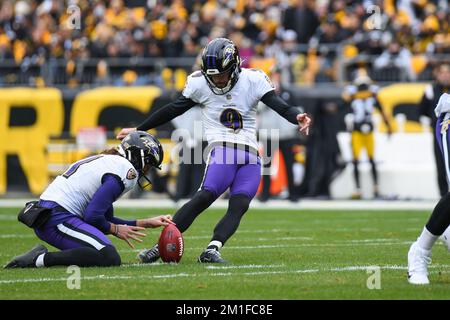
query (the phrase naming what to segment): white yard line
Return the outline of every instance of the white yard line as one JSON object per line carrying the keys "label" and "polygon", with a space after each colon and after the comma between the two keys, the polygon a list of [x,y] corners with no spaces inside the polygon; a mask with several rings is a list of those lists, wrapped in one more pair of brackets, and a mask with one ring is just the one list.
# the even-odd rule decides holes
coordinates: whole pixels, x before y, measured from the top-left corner
{"label": "white yard line", "polygon": [[0,239],[17,238],[36,238],[37,240],[37,236],[33,234],[0,234]]}
{"label": "white yard line", "polygon": [[401,239],[389,238],[377,238],[373,239],[364,239],[346,240],[336,240],[336,242],[355,243],[361,243],[380,242],[386,242],[401,241]]}
{"label": "white yard line", "polygon": [[219,266],[211,265],[204,267],[207,269],[221,269],[219,270],[228,269],[251,269],[270,268],[280,268],[286,266],[282,264],[280,265],[255,265],[251,264],[253,265],[229,265]]}
{"label": "white yard line", "polygon": [[[200,277],[204,276],[209,277],[223,277],[244,275],[245,276],[252,276],[282,274],[317,273],[334,272],[347,272],[369,270],[375,266],[372,265],[368,265],[364,266],[352,266],[318,269],[305,269],[291,270],[269,271],[239,272],[230,272],[222,273],[224,272],[212,273],[186,273],[151,275],[140,275],[126,276],[122,275],[112,276],[101,275],[80,277],[84,281],[93,280],[136,280],[159,279],[173,278],[190,277]],[[34,278],[22,279],[0,280],[0,285],[8,284],[23,283],[57,282],[67,281],[67,277],[59,277],[55,278]],[[383,270],[407,270],[407,266],[391,265],[387,265],[378,267]],[[450,265],[431,265],[430,269],[444,268],[450,270]]]}
{"label": "white yard line", "polygon": [[[283,248],[311,247],[335,247],[358,246],[377,246],[400,245],[410,245],[414,241],[404,241],[402,242],[373,242],[371,243],[365,242],[333,243],[326,243],[316,244],[312,243],[304,244],[280,245],[265,245],[243,246],[228,246],[225,248],[231,249],[244,250],[251,249],[249,250],[258,249]],[[204,247],[193,247],[191,248],[185,248],[188,250],[204,250]],[[127,249],[123,250],[119,250],[119,252],[138,252],[141,250],[130,250]]]}
{"label": "white yard line", "polygon": [[[258,209],[267,209],[310,210],[314,209],[323,210],[329,209],[338,210],[385,210],[392,209],[415,210],[432,210],[438,199],[433,200],[417,201],[384,201],[362,200],[358,201],[342,200],[323,201],[319,200],[302,200],[297,203],[293,203],[286,200],[273,200],[263,203],[256,201],[252,201],[251,208]],[[176,204],[169,200],[140,199],[136,200],[122,199],[117,202],[118,207],[158,208],[169,208],[174,209],[184,204],[187,200],[181,202]],[[224,209],[228,208],[228,200],[224,199],[220,199],[212,204],[211,208],[215,208]]]}
{"label": "white yard line", "polygon": [[[397,245],[402,246],[407,245],[411,245],[413,241],[387,242],[351,242],[351,241],[347,243],[346,242],[338,243],[312,243],[284,245],[263,245],[241,246],[227,246],[226,248],[230,249],[241,250],[265,249],[278,248],[290,248],[313,247],[342,247],[365,246],[388,246]],[[133,250],[129,249],[117,250],[122,253],[137,252],[141,251],[143,249],[135,249]],[[184,250],[204,250],[204,247],[188,247]]]}
{"label": "white yard line", "polygon": [[[304,210],[432,210],[439,199],[434,200],[412,201],[387,201],[361,200],[357,201],[345,200],[300,200],[297,204],[286,200],[273,200],[263,203],[256,200],[252,201],[251,208],[258,209],[278,209],[295,210],[299,211]],[[175,203],[168,199],[121,199],[116,202],[115,207],[120,208],[133,208],[146,209],[157,208],[173,210],[179,207],[189,200],[185,200]],[[22,207],[27,202],[36,199],[0,199],[0,207]],[[211,208],[225,209],[228,208],[228,200],[224,199],[220,199],[212,204]]]}
{"label": "white yard line", "polygon": [[[309,241],[315,239],[311,237],[279,237],[267,238],[261,237],[259,238],[251,239],[254,241],[266,241],[285,240],[296,240]],[[184,239],[189,239],[187,240],[194,239],[210,239],[211,237],[211,235],[207,235],[209,236],[184,236]]]}
{"label": "white yard line", "polygon": [[282,248],[305,247],[325,247],[360,246],[375,246],[398,245],[405,245],[410,244],[414,241],[406,241],[402,242],[393,242],[371,243],[333,243],[315,244],[311,243],[305,244],[281,245],[267,245],[245,246],[227,246],[227,248],[232,249],[253,249],[276,248]]}

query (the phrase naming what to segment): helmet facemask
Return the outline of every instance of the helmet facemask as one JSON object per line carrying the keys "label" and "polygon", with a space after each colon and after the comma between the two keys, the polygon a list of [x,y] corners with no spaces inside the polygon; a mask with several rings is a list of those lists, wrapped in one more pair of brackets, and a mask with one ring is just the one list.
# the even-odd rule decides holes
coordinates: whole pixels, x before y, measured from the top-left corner
{"label": "helmet facemask", "polygon": [[[214,94],[218,95],[222,95],[227,93],[233,88],[237,81],[239,76],[239,72],[237,67],[235,65],[229,70],[227,70],[221,73],[211,73],[213,72],[207,73],[212,70],[210,69],[207,70],[206,74],[204,73],[205,77],[210,88],[213,92]],[[222,88],[217,87],[212,78],[212,76],[217,75],[225,74],[226,73],[230,73],[229,79],[228,82],[226,86]]]}

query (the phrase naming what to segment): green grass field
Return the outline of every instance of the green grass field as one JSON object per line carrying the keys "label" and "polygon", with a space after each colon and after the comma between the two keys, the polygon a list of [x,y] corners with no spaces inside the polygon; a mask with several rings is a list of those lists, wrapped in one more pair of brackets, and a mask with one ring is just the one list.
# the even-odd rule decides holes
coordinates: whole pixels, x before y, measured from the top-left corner
{"label": "green grass field", "polygon": [[[433,262],[430,268],[431,285],[418,287],[409,285],[406,280],[407,252],[411,243],[419,234],[430,212],[410,211],[322,211],[264,210],[251,209],[244,218],[237,232],[221,251],[223,257],[232,263],[225,265],[200,265],[196,259],[210,239],[213,228],[224,210],[208,210],[199,217],[185,234],[185,253],[179,265],[165,264],[143,265],[137,264],[136,254],[139,249],[151,246],[157,239],[161,229],[149,229],[144,244],[137,244],[134,251],[123,241],[113,238],[124,263],[121,267],[107,268],[81,268],[81,289],[68,289],[67,284],[68,273],[65,267],[41,269],[0,270],[0,299],[338,299],[450,299],[450,255],[440,242],[433,250]],[[11,258],[26,251],[39,242],[34,233],[16,220],[16,208],[1,208],[0,213],[0,264],[5,265]],[[117,209],[116,216],[134,218],[174,212],[172,210],[140,209]],[[368,289],[367,283],[372,274],[366,270],[370,266],[381,267],[380,289]]]}

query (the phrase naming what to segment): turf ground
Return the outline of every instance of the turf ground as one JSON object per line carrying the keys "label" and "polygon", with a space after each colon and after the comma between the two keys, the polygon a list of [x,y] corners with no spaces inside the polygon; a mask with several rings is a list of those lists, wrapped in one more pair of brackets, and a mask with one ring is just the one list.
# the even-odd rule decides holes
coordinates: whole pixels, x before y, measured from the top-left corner
{"label": "turf ground", "polygon": [[[0,270],[0,299],[450,299],[450,253],[440,244],[434,248],[430,276],[431,286],[410,286],[406,280],[406,256],[410,244],[419,234],[429,215],[429,211],[321,211],[265,210],[251,209],[244,218],[238,231],[221,251],[224,258],[232,262],[227,265],[201,265],[195,261],[209,240],[213,227],[223,214],[223,210],[211,209],[201,215],[185,234],[185,253],[179,265],[169,264],[137,265],[136,254],[139,249],[152,245],[158,238],[160,229],[149,229],[144,244],[136,244],[136,250],[132,250],[121,240],[113,239],[122,257],[123,266],[111,268],[81,268],[81,289],[68,289],[67,282],[69,275],[65,267],[42,269]],[[16,208],[0,208],[0,264],[4,265],[16,255],[28,250],[39,241],[31,230],[16,221]],[[142,209],[116,209],[116,216],[131,218],[170,213],[174,210]],[[371,266],[379,266],[381,289],[368,289],[367,283],[377,284],[372,281],[375,274],[366,269]]]}

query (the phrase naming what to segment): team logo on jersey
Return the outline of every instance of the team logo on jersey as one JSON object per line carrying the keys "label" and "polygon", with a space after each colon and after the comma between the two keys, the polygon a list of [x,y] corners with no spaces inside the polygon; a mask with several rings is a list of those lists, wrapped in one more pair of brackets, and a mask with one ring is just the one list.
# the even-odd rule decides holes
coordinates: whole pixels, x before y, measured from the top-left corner
{"label": "team logo on jersey", "polygon": [[126,177],[129,180],[133,180],[137,177],[137,173],[135,169],[133,168],[132,168],[128,170]]}

